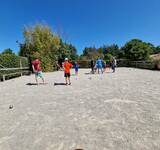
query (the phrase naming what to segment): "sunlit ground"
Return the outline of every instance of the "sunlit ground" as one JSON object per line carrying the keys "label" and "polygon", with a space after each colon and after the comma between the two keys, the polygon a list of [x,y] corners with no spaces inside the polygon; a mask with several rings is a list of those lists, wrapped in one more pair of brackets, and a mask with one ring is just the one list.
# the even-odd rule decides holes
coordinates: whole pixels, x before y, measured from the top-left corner
{"label": "sunlit ground", "polygon": [[[63,72],[46,73],[44,76],[48,84],[44,85],[31,85],[34,81],[34,76],[26,76],[0,83],[0,150],[73,150],[77,148],[82,148],[86,150],[159,150],[160,148],[160,72],[155,71],[126,68],[120,68],[113,74],[110,69],[102,75],[94,74],[96,75],[89,74],[90,70],[86,69],[79,70],[79,77],[72,76],[72,85],[70,86],[60,85],[54,86],[54,82],[59,84],[64,83]],[[14,108],[9,109],[10,105]]]}

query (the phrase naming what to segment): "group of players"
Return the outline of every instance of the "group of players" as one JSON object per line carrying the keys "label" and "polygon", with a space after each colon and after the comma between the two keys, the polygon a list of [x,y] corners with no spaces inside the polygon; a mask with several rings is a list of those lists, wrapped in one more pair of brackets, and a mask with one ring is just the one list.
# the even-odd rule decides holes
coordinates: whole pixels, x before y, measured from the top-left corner
{"label": "group of players", "polygon": [[115,58],[114,57],[110,60],[109,64],[106,64],[106,62],[99,58],[99,60],[98,58],[95,64],[93,59],[92,61],[91,59],[91,71],[94,75],[95,71],[96,73],[98,69],[98,74],[99,74],[101,70],[102,75],[106,70],[106,68],[111,67],[113,71],[114,74],[115,70],[115,69],[117,65],[117,62]]}
{"label": "group of players", "polygon": [[[69,62],[68,58],[65,58],[65,60],[61,65],[57,64],[57,65],[60,69],[64,71],[65,83],[65,85],[71,85],[71,81],[70,78],[71,74],[70,71],[72,67],[74,67],[75,71],[75,74],[77,77],[78,73],[79,65],[76,61],[73,66],[72,64],[72,63]],[[99,58],[94,64],[94,60],[91,60],[90,67],[91,65],[91,73],[93,74],[97,72],[97,70],[99,75],[100,71],[101,71],[102,75],[106,70],[107,66],[105,62],[101,59]],[[34,59],[36,60],[32,61],[32,65],[33,71],[35,74],[35,78],[37,86],[39,84],[38,80],[39,76],[41,78],[43,83],[45,84],[45,81],[42,73],[42,69],[40,65],[41,63],[39,59]],[[115,58],[113,58],[110,62],[110,64],[109,64],[113,71],[114,74],[115,70],[117,63]]]}

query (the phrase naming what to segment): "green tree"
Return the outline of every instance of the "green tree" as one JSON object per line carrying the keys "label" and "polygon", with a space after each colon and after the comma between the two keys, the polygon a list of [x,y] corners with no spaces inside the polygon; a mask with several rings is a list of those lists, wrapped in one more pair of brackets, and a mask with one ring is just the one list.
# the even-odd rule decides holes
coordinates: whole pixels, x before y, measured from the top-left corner
{"label": "green tree", "polygon": [[157,54],[160,53],[160,46],[156,46],[158,47],[155,47],[153,54]]}
{"label": "green tree", "polygon": [[148,45],[151,49],[151,53],[149,54],[155,54],[156,48],[152,43],[147,43]]}
{"label": "green tree", "polygon": [[20,50],[19,55],[22,56],[29,57],[32,59],[38,58],[40,59],[42,63],[42,67],[44,71],[52,71],[53,69],[53,67],[56,61],[56,51],[59,49],[60,45],[60,38],[54,33],[52,31],[48,26],[40,24],[37,24],[37,25],[30,27],[25,27],[23,33],[24,39],[24,43],[20,44]]}
{"label": "green tree", "polygon": [[68,44],[62,41],[62,38],[60,41],[60,47],[57,52],[56,54],[59,60],[60,59],[64,59],[66,57],[70,59],[71,60],[75,61],[78,57],[76,48],[71,44]]}
{"label": "green tree", "polygon": [[54,66],[56,66],[56,62],[60,59],[62,59],[62,60],[66,57],[67,57],[72,60],[76,60],[78,56],[77,55],[77,51],[75,47],[71,44],[68,44],[64,42],[63,41],[60,37],[53,32],[52,31],[49,26],[38,24],[36,25],[31,27],[25,27],[23,32],[24,38],[24,43],[21,43],[20,46],[20,50],[19,55],[22,56],[28,57],[32,59],[38,58],[40,59],[42,63],[42,67],[44,71],[52,71]]}
{"label": "green tree", "polygon": [[94,47],[86,47],[83,51],[83,53],[81,57],[82,57],[82,56],[87,58],[89,60],[94,59],[95,60],[99,57],[103,58],[103,54],[101,49],[98,49],[98,50]]}
{"label": "green tree", "polygon": [[106,57],[106,55],[110,54],[115,57],[118,58],[120,57],[120,54],[121,52],[118,46],[119,45],[113,44],[109,46],[104,46],[102,47],[104,56]]}
{"label": "green tree", "polygon": [[2,54],[6,54],[15,55],[15,53],[13,53],[13,49],[12,51],[9,47],[8,49],[5,49],[2,53]]}
{"label": "green tree", "polygon": [[97,55],[97,51],[95,47],[86,47],[83,52],[83,56],[84,56],[88,59],[95,59],[96,55]]}
{"label": "green tree", "polygon": [[69,44],[69,47],[71,60],[75,60],[74,61],[78,59],[77,51],[75,47],[71,44]]}
{"label": "green tree", "polygon": [[106,53],[104,60],[105,58],[105,60],[108,65],[113,57],[113,55],[109,53],[107,55]]}
{"label": "green tree", "polygon": [[0,53],[0,68],[2,66],[8,68],[13,68],[16,67],[14,68],[18,67],[16,68],[20,67],[20,63],[18,62],[20,62],[20,58],[16,55],[15,54],[11,49],[5,49],[2,53],[1,55]]}
{"label": "green tree", "polygon": [[103,50],[104,49],[100,47],[100,48],[97,49],[98,53],[98,56],[103,59],[104,57]]}
{"label": "green tree", "polygon": [[138,39],[134,39],[126,43],[124,47],[121,49],[123,50],[125,54],[125,58],[129,59],[130,60],[145,60],[149,59],[151,52],[152,54],[152,49],[150,45],[149,44],[142,41]]}

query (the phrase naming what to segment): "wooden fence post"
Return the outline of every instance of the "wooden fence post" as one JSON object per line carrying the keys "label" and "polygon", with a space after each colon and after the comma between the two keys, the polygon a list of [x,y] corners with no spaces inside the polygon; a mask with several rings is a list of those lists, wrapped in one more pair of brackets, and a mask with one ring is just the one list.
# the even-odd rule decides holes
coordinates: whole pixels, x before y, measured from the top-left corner
{"label": "wooden fence post", "polygon": [[143,68],[147,68],[145,66],[146,62],[144,60],[143,62]]}
{"label": "wooden fence post", "polygon": [[136,69],[137,67],[137,60],[136,62]]}
{"label": "wooden fence post", "polygon": [[3,75],[3,81],[5,81],[5,75]]}
{"label": "wooden fence post", "polygon": [[[22,65],[21,56],[20,58],[20,70],[21,68],[22,69]],[[23,75],[22,71],[21,69],[21,77]]]}

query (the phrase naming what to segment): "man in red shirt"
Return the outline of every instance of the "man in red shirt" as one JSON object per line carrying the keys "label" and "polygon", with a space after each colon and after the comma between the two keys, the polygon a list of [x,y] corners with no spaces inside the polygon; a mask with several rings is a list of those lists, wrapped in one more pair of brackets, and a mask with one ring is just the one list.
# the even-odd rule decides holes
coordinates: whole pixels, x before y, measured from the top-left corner
{"label": "man in red shirt", "polygon": [[63,65],[64,72],[64,76],[66,81],[66,85],[68,85],[68,81],[70,86],[71,85],[70,76],[70,70],[73,66],[70,62],[69,64],[68,58],[65,58],[65,61]]}
{"label": "man in red shirt", "polygon": [[38,78],[39,76],[42,80],[44,84],[44,80],[41,67],[40,66],[41,63],[39,59],[34,59],[36,60],[32,61],[32,67],[35,74],[36,83],[38,84]]}

